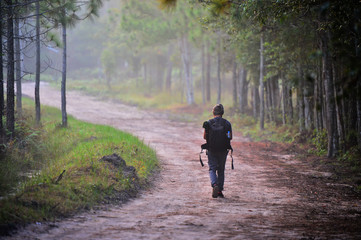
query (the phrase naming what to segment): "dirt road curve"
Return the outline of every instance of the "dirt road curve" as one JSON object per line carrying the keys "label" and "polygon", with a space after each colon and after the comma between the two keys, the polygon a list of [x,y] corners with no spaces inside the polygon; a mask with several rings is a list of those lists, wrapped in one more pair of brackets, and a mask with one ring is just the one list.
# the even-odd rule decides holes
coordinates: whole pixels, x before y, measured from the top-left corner
{"label": "dirt road curve", "polygon": [[[162,171],[155,181],[154,187],[141,193],[139,197],[123,205],[106,210],[88,212],[66,220],[50,224],[31,225],[11,238],[14,239],[188,239],[361,239],[361,202],[349,186],[338,184],[329,172],[319,172],[291,155],[286,155],[277,144],[249,142],[236,133],[233,142],[235,150],[235,170],[230,170],[230,161],[226,166],[225,199],[212,199],[207,167],[201,168],[198,158],[199,147],[202,141],[202,128],[194,123],[186,123],[169,120],[167,116],[140,110],[136,108],[112,102],[103,102],[76,92],[68,92],[68,113],[79,119],[95,123],[107,124],[132,133],[142,139],[156,150],[161,162]],[[60,94],[46,85],[41,85],[41,104],[60,107]],[[22,89],[26,95],[33,96],[33,84],[25,84]]]}

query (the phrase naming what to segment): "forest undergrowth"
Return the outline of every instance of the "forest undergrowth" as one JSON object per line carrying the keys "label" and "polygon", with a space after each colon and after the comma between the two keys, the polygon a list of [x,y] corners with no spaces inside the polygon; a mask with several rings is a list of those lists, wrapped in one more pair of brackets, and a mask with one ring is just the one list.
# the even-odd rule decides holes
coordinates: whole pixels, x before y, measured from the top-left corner
{"label": "forest undergrowth", "polygon": [[[42,106],[42,126],[35,126],[33,104],[30,100],[24,99],[23,115],[22,120],[18,121],[14,140],[1,146],[0,187],[0,235],[6,234],[13,227],[22,224],[52,220],[61,217],[69,216],[81,210],[91,209],[100,204],[107,203],[122,202],[135,195],[138,190],[146,185],[152,173],[157,170],[158,162],[155,151],[133,136],[108,126],[92,124],[76,120],[70,116],[68,129],[60,127],[61,112],[55,108]],[[99,160],[104,156],[116,154],[126,161],[126,167],[118,167],[108,162]],[[136,175],[125,174],[124,170],[128,165],[136,168]]]}

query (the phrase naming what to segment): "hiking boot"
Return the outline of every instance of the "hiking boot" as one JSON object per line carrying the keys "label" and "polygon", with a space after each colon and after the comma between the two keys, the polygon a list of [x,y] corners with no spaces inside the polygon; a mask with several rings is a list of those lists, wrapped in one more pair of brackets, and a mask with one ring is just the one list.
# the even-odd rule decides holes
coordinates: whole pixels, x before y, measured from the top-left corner
{"label": "hiking boot", "polygon": [[218,196],[219,191],[219,187],[215,184],[213,187],[212,196],[213,198],[217,198]]}
{"label": "hiking boot", "polygon": [[224,196],[222,192],[223,191],[219,191],[218,193],[218,197],[223,198],[224,198]]}

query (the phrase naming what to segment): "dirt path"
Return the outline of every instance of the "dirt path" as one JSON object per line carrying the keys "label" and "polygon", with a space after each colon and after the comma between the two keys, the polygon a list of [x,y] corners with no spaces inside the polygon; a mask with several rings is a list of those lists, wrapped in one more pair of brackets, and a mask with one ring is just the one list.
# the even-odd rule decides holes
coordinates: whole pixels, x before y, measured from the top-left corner
{"label": "dirt path", "polygon": [[[68,113],[79,119],[95,123],[107,124],[134,134],[156,149],[161,162],[162,170],[153,187],[141,193],[139,197],[121,206],[110,209],[85,213],[54,224],[31,225],[11,238],[16,239],[356,239],[361,237],[361,202],[348,186],[337,184],[331,174],[314,170],[308,164],[282,152],[278,145],[266,143],[251,143],[236,133],[233,142],[235,150],[235,170],[230,170],[230,161],[226,165],[225,199],[212,199],[207,167],[201,168],[197,154],[201,143],[202,129],[193,123],[176,122],[168,119],[166,115],[160,115],[117,103],[99,101],[94,98],[75,92],[68,92]],[[60,107],[60,94],[44,84],[41,88],[41,104]],[[23,90],[26,95],[33,96],[33,86],[25,83]]]}

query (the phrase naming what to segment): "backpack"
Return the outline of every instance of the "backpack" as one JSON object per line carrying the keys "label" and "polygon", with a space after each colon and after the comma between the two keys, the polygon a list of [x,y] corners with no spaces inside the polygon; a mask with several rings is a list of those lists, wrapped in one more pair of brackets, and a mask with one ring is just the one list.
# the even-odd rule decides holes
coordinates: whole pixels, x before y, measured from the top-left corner
{"label": "backpack", "polygon": [[233,155],[232,157],[233,149],[230,143],[230,139],[227,134],[227,129],[226,127],[227,123],[225,119],[221,118],[217,119],[212,119],[203,123],[203,128],[205,128],[206,134],[206,143],[201,145],[201,151],[199,154],[199,159],[202,167],[204,166],[203,162],[201,158],[201,154],[202,154],[204,149],[210,150],[213,151],[220,151],[231,150],[231,157],[232,161],[231,164],[231,168],[234,169],[233,160]]}
{"label": "backpack", "polygon": [[222,118],[216,118],[208,121],[208,129],[206,129],[207,139],[207,144],[208,150],[214,151],[217,152],[226,151],[227,149],[231,149],[230,143],[230,139],[228,138],[227,133],[226,120]]}

